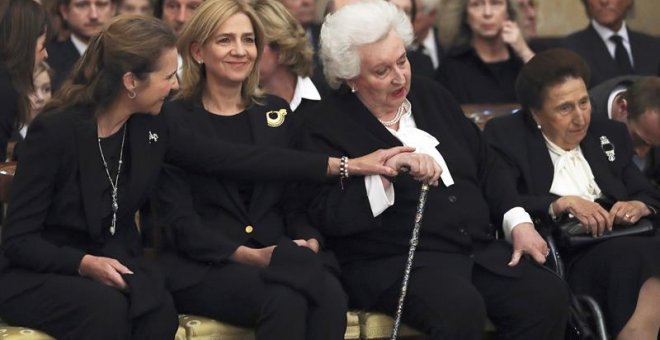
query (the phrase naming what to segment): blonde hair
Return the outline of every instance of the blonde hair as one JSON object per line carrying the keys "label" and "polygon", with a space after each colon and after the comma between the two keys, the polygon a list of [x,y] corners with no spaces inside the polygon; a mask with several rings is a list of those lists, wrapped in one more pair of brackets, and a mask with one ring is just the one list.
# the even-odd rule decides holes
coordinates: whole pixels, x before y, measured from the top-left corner
{"label": "blonde hair", "polygon": [[206,79],[204,66],[197,63],[191,53],[191,46],[195,43],[202,45],[206,44],[213,36],[217,29],[231,17],[237,14],[245,14],[251,22],[254,33],[257,50],[257,57],[248,76],[243,82],[241,90],[241,99],[246,107],[253,103],[260,104],[260,98],[262,94],[258,87],[259,81],[259,72],[258,65],[263,51],[264,41],[264,31],[262,25],[252,7],[243,0],[207,0],[195,10],[191,19],[184,28],[177,43],[178,50],[182,57],[183,62],[180,92],[175,97],[187,100],[201,96]]}
{"label": "blonde hair", "polygon": [[279,52],[278,64],[285,65],[296,75],[302,77],[308,77],[312,75],[313,69],[313,51],[303,27],[279,1],[269,0],[257,0],[253,6],[261,21],[264,27],[265,39],[272,48],[276,48]]}

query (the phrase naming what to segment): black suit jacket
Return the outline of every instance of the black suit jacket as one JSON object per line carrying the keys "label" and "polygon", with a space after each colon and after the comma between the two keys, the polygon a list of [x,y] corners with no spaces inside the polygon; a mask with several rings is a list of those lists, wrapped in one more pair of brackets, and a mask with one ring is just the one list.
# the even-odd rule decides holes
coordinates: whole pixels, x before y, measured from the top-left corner
{"label": "black suit jacket", "polygon": [[592,119],[599,120],[605,120],[609,119],[608,104],[609,96],[616,87],[623,86],[627,89],[631,86],[633,82],[642,77],[641,76],[629,75],[624,75],[613,78],[593,87],[589,91],[592,109]]}
{"label": "black suit jacket", "polygon": [[81,56],[70,38],[63,41],[52,41],[47,44],[48,58],[47,62],[54,71],[53,88],[54,91],[60,88],[62,84],[72,71],[76,62],[80,59]]}
{"label": "black suit jacket", "polygon": [[[294,179],[323,180],[327,169],[327,156],[304,154],[288,150],[236,145],[200,137],[180,126],[167,116],[133,115],[127,122],[126,148],[124,155],[130,177],[120,182],[119,195],[118,227],[115,236],[109,236],[107,225],[103,225],[103,190],[109,186],[99,155],[96,121],[91,110],[81,109],[40,114],[31,125],[14,179],[7,219],[2,232],[2,253],[0,257],[0,300],[37,286],[51,275],[77,275],[80,262],[85,253],[112,257],[123,261],[141,256],[140,237],[134,222],[135,212],[143,205],[155,183],[165,159],[193,171],[237,178]],[[281,158],[297,157],[297,163],[282,163]],[[149,139],[149,135],[158,135],[157,140]]]}
{"label": "black suit jacket", "polygon": [[[479,129],[464,116],[459,106],[447,91],[433,81],[414,77],[409,97],[417,126],[439,139],[438,150],[443,156],[456,183],[450,187],[432,187],[429,192],[415,266],[447,264],[446,270],[470,274],[474,261],[497,274],[515,276],[524,270],[526,264],[513,268],[506,265],[511,255],[511,248],[502,241],[495,241],[491,215],[499,226],[505,212],[517,205],[517,194],[498,160],[482,139]],[[322,230],[329,248],[335,252],[342,265],[343,278],[355,306],[368,309],[382,292],[401,279],[421,185],[409,177],[401,175],[394,184],[396,199],[395,204],[377,217],[373,217],[367,196],[363,178],[348,178],[341,187],[338,183],[308,189],[311,197],[309,212],[313,224]],[[324,99],[305,123],[302,145],[305,149],[327,152],[331,154],[352,156],[402,144],[368,110],[351,91],[343,88]]]}
{"label": "black suit jacket", "polygon": [[15,125],[18,112],[18,94],[12,83],[7,69],[4,65],[0,65],[0,103],[3,103],[0,107],[0,162],[4,162],[6,159],[7,144],[15,129]]}
{"label": "black suit jacket", "polygon": [[[589,87],[595,86],[606,80],[622,75],[618,73],[616,63],[608,51],[605,43],[598,34],[591,24],[587,28],[572,34],[565,38],[562,44],[563,46],[572,50],[577,53],[585,59],[589,66],[591,71],[591,78],[589,83]],[[660,41],[654,37],[628,29],[632,55],[634,63],[633,68],[634,74],[641,75],[657,75],[660,70]]]}
{"label": "black suit jacket", "polygon": [[[549,193],[554,176],[554,167],[543,137],[528,115],[522,111],[509,116],[496,118],[488,122],[484,131],[486,139],[501,155],[506,161],[509,176],[514,180],[521,196],[524,208],[536,217],[544,219],[549,219],[548,209],[551,203],[559,197]],[[608,201],[612,203],[619,201],[638,200],[657,207],[660,202],[658,193],[640,172],[632,160],[632,145],[625,125],[614,121],[606,120],[604,121],[592,121],[586,136],[580,144],[584,156],[590,166],[596,182]],[[600,136],[606,136],[615,147],[615,161],[609,161],[601,146]]]}
{"label": "black suit jacket", "polygon": [[[157,190],[158,212],[166,229],[166,248],[161,260],[170,280],[170,288],[175,291],[199,283],[211,265],[224,264],[240,245],[267,246],[276,244],[282,239],[304,239],[315,238],[322,242],[320,233],[310,225],[304,213],[295,213],[292,206],[293,200],[284,198],[288,183],[280,181],[260,181],[250,178],[250,183],[254,184],[249,206],[245,205],[239,190],[239,184],[232,179],[215,177],[187,172],[177,167],[169,165],[162,172]],[[254,145],[286,147],[291,147],[292,114],[285,100],[274,96],[266,96],[264,105],[254,105],[241,114],[248,114]],[[178,124],[195,131],[199,135],[212,139],[218,138],[212,120],[217,118],[203,108],[199,101],[173,101],[165,109]],[[277,127],[269,127],[266,122],[266,112],[284,110],[288,112],[283,124]],[[279,159],[284,163],[296,163],[299,159],[293,157]],[[253,229],[246,232],[248,226]]]}

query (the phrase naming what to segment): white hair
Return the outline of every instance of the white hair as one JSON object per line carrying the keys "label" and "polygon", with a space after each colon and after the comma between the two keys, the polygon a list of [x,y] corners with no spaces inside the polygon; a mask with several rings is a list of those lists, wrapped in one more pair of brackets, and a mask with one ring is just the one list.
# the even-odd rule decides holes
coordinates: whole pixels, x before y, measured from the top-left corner
{"label": "white hair", "polygon": [[362,0],[343,7],[326,17],[322,26],[320,38],[321,46],[321,56],[324,69],[324,73],[330,87],[337,90],[343,81],[354,78],[360,74],[360,57],[358,51],[359,47],[384,39],[390,31],[394,30],[401,38],[406,47],[413,41],[413,30],[409,18],[393,4],[382,0]]}
{"label": "white hair", "polygon": [[438,9],[441,3],[441,0],[420,0],[421,5],[418,11],[425,13],[427,13],[435,9]]}

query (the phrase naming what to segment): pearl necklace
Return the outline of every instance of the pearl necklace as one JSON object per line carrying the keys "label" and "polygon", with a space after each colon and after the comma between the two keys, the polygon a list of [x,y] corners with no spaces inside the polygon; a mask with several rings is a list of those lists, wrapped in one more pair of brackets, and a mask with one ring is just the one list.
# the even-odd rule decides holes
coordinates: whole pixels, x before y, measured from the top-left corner
{"label": "pearl necklace", "polygon": [[379,120],[380,123],[387,127],[390,127],[398,123],[404,115],[411,112],[411,103],[406,99],[404,99],[404,101],[400,106],[397,111],[394,118],[388,121]]}
{"label": "pearl necklace", "polygon": [[116,229],[117,212],[119,208],[118,201],[118,182],[120,174],[123,161],[123,155],[124,145],[126,133],[126,124],[124,124],[123,130],[122,141],[121,145],[117,171],[116,176],[114,181],[112,180],[106,160],[104,156],[103,150],[101,144],[101,138],[97,137],[98,145],[105,171],[110,182],[112,189],[111,195],[112,199],[112,209],[113,213],[112,220],[109,230],[110,234],[114,236]]}

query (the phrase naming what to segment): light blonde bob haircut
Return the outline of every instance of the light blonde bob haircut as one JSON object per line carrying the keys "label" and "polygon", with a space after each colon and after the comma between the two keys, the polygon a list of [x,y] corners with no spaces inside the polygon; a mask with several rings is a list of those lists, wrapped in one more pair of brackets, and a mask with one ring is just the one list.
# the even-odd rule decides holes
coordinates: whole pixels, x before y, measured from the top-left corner
{"label": "light blonde bob haircut", "polygon": [[256,13],[247,2],[240,0],[205,0],[195,11],[191,19],[184,28],[177,43],[177,47],[183,61],[182,73],[180,81],[180,90],[176,97],[187,100],[200,97],[206,81],[205,66],[196,62],[191,53],[191,47],[195,44],[203,45],[211,42],[217,29],[231,17],[237,14],[245,14],[249,19],[252,25],[257,49],[257,57],[254,61],[254,65],[248,76],[243,82],[241,90],[241,97],[243,104],[247,107],[253,104],[259,104],[262,94],[258,87],[259,79],[259,64],[263,50],[264,42],[264,32],[263,27]]}
{"label": "light blonde bob haircut", "polygon": [[279,1],[271,0],[257,0],[253,6],[261,21],[264,28],[266,41],[272,49],[276,49],[279,53],[278,64],[287,66],[295,75],[302,77],[311,77],[313,70],[313,52],[304,29],[301,25]]}

